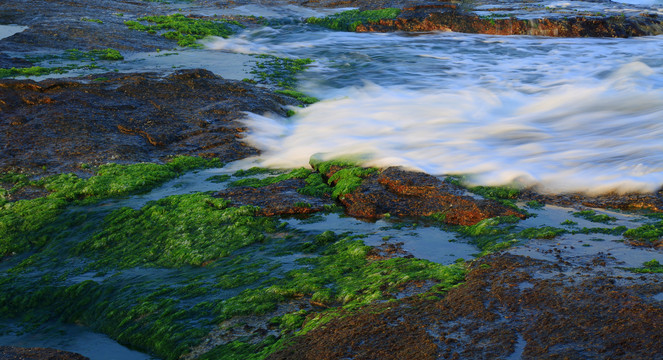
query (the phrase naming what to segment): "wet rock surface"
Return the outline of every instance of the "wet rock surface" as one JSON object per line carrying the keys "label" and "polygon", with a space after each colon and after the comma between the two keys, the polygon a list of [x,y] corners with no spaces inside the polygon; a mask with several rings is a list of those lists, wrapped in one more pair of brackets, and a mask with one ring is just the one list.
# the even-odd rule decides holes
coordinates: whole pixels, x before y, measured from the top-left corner
{"label": "wet rock surface", "polygon": [[100,76],[93,76],[82,79],[62,79],[37,82],[26,80],[0,80],[0,87],[0,141],[3,145],[0,151],[0,169],[12,169],[38,171],[43,167],[50,172],[73,171],[83,163],[156,161],[170,155],[187,154],[220,158],[226,162],[257,154],[257,150],[241,142],[245,128],[239,121],[246,111],[260,113],[271,112],[285,115],[284,105],[293,100],[243,82],[225,80],[205,70],[184,70],[164,77],[155,73],[103,74],[104,81],[93,81]]}
{"label": "wet rock surface", "polygon": [[357,27],[357,32],[381,32],[404,31],[412,32],[433,31],[453,31],[457,32],[499,35],[521,35],[563,37],[628,37],[652,35],[663,33],[663,21],[657,16],[653,17],[638,15],[628,17],[614,16],[588,16],[564,17],[547,16],[531,19],[521,19],[514,16],[498,17],[487,15],[482,16],[459,9],[457,5],[450,3],[446,5],[420,6],[406,8],[396,20],[382,20],[373,24],[364,24]]}
{"label": "wet rock surface", "polygon": [[506,216],[513,215],[524,219],[524,215],[491,200],[483,200],[464,195],[464,190],[452,184],[446,183],[435,177],[427,174],[401,170],[397,168],[388,168],[378,175],[374,175],[368,178],[353,192],[344,196],[340,200],[345,207],[348,215],[365,218],[376,218],[388,214],[401,217],[428,216],[435,214],[443,214],[445,223],[456,225],[472,225],[484,219],[499,216]]}
{"label": "wet rock surface", "polygon": [[586,271],[580,277],[574,273],[579,270],[572,265],[542,261],[508,254],[492,254],[475,262],[463,285],[451,290],[445,298],[437,300],[406,299],[398,304],[384,304],[371,306],[358,314],[338,319],[297,339],[291,347],[273,354],[269,359],[307,359],[352,357],[356,359],[382,358],[387,359],[415,358],[420,359],[491,359],[512,356],[516,358],[657,359],[663,354],[663,347],[655,335],[662,332],[663,308],[652,296],[663,290],[659,276],[622,277],[605,268]]}
{"label": "wet rock surface", "polygon": [[521,200],[528,201],[534,200],[544,203],[562,206],[576,206],[580,205],[588,207],[599,208],[627,210],[647,210],[657,212],[663,212],[663,191],[659,191],[655,193],[633,194],[608,194],[593,196],[582,194],[543,194],[530,190],[526,190],[521,193],[519,197]]}
{"label": "wet rock surface", "polygon": [[326,205],[334,205],[334,202],[329,198],[318,198],[301,194],[296,191],[307,185],[304,179],[289,179],[278,183],[258,188],[248,187],[233,188],[221,191],[215,194],[215,196],[229,200],[236,206],[249,205],[260,207],[259,214],[264,216],[307,214],[323,211]]}
{"label": "wet rock surface", "polygon": [[[29,26],[29,28],[0,42],[0,52],[33,55],[35,51],[75,49],[87,50],[101,48],[113,48],[123,51],[153,51],[158,48],[174,48],[174,42],[159,36],[148,36],[129,29],[123,22],[141,16],[169,12],[169,8],[151,2],[135,1],[69,1],[65,2],[36,0],[5,1],[0,12],[0,24],[15,24]],[[86,18],[98,20],[103,23],[81,20]]]}
{"label": "wet rock surface", "polygon": [[54,349],[44,348],[27,348],[8,346],[0,346],[0,359],[3,360],[89,360],[89,358],[76,353],[68,352]]}

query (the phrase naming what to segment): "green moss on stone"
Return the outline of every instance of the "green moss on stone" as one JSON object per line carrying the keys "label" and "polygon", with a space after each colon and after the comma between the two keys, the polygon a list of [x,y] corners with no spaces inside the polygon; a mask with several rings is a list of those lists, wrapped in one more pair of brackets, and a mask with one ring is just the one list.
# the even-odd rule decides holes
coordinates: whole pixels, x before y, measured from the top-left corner
{"label": "green moss on stone", "polygon": [[255,216],[257,208],[248,206],[242,207],[228,207],[229,202],[203,194],[192,194],[168,197],[149,204],[139,210],[123,208],[112,213],[106,218],[104,230],[89,240],[82,242],[76,249],[76,254],[86,254],[98,259],[97,266],[112,266],[122,268],[141,266],[177,267],[184,265],[199,266],[207,262],[230,255],[235,250],[266,239],[265,231],[275,232],[278,223],[271,218]]}
{"label": "green moss on stone", "polygon": [[628,270],[635,273],[663,273],[663,265],[659,263],[659,261],[654,259],[650,261],[644,262],[642,267],[638,268],[627,268],[627,271]]}
{"label": "green moss on stone", "polygon": [[385,9],[361,11],[359,10],[351,10],[332,15],[322,18],[311,17],[306,20],[307,23],[323,26],[335,30],[347,31],[354,32],[359,25],[369,23],[375,23],[385,19],[394,19],[401,13],[400,9],[394,8],[385,8]]}
{"label": "green moss on stone", "polygon": [[292,90],[277,90],[276,93],[281,94],[292,97],[305,104],[311,104],[315,103],[319,101],[320,100],[314,97],[310,97],[298,91]]}
{"label": "green moss on stone", "polygon": [[[177,40],[179,46],[186,47],[203,47],[196,41],[209,36],[217,36],[226,38],[234,33],[230,25],[241,27],[240,23],[223,20],[206,20],[190,18],[178,13],[166,16],[148,16],[139,18],[137,21],[125,21],[125,25],[134,30],[143,31],[150,33],[155,33],[165,31],[161,35],[169,39]],[[156,25],[144,25],[138,21],[144,21],[155,24]]]}
{"label": "green moss on stone", "polygon": [[283,58],[270,55],[258,55],[257,58],[260,59],[256,63],[251,71],[257,78],[259,82],[280,88],[283,94],[297,98],[301,98],[300,101],[307,102],[315,102],[315,98],[305,96],[304,94],[293,90],[297,82],[297,74],[305,70],[307,65],[314,61],[308,58],[299,59]]}
{"label": "green moss on stone", "polygon": [[573,213],[573,216],[583,218],[589,221],[593,222],[604,223],[608,223],[612,222],[616,220],[616,218],[605,214],[598,214],[592,210],[586,210],[582,211]]}
{"label": "green moss on stone", "polygon": [[632,240],[646,242],[651,242],[660,241],[663,237],[663,220],[653,224],[647,224],[634,229],[630,229],[624,232],[624,237]]}
{"label": "green moss on stone", "polygon": [[[63,174],[52,176],[29,182],[28,185],[44,188],[50,192],[48,196],[35,199],[4,203],[0,208],[0,257],[23,252],[36,247],[42,247],[51,237],[38,231],[48,224],[53,223],[62,212],[71,204],[87,204],[107,198],[124,196],[149,190],[192,169],[221,165],[219,161],[192,157],[178,157],[163,165],[146,163],[127,165],[110,164],[99,166],[95,176],[85,179],[72,174]],[[25,178],[11,174],[3,176],[24,181]]]}

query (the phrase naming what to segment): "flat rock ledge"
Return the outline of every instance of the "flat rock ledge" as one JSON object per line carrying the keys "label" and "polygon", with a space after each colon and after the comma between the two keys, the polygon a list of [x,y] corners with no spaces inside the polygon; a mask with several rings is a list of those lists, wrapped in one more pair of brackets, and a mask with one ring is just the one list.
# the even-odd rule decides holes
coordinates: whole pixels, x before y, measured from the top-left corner
{"label": "flat rock ledge", "polygon": [[57,173],[77,170],[81,164],[97,165],[108,162],[125,163],[156,161],[175,155],[194,155],[219,158],[227,162],[258,154],[258,150],[242,142],[246,127],[239,120],[245,117],[245,112],[286,114],[285,105],[293,104],[296,100],[241,81],[226,80],[206,70],[194,69],[177,71],[171,74],[149,73],[108,73],[79,78],[50,79],[39,82],[28,80],[0,80],[0,172],[5,170]]}

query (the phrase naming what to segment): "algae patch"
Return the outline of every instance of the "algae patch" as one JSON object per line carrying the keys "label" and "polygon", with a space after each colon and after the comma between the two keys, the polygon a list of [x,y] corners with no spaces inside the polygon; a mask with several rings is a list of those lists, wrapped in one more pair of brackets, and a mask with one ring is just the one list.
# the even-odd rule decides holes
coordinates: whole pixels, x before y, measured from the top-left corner
{"label": "algae patch", "polygon": [[39,248],[48,242],[53,236],[48,231],[44,231],[46,225],[53,224],[69,205],[93,203],[106,198],[119,197],[148,190],[187,171],[199,168],[219,166],[218,160],[209,160],[191,157],[177,157],[162,165],[147,163],[128,165],[109,164],[100,166],[97,170],[95,176],[85,179],[73,174],[63,174],[46,177],[36,180],[28,180],[27,175],[11,174],[3,174],[3,181],[12,180],[11,188],[3,191],[7,194],[15,192],[26,186],[30,186],[43,189],[49,193],[46,197],[9,202],[0,198],[0,257],[24,252],[32,248]]}
{"label": "algae patch", "polygon": [[[176,40],[179,46],[200,48],[203,46],[196,41],[209,36],[217,36],[226,38],[235,32],[232,27],[241,29],[242,25],[235,21],[219,20],[207,20],[191,18],[178,13],[166,16],[147,16],[136,19],[139,21],[126,21],[124,22],[130,29],[147,32],[151,34],[155,34],[159,33],[166,38]],[[143,25],[141,21],[155,24],[153,25]]]}
{"label": "algae patch", "polygon": [[307,23],[323,26],[335,30],[349,31],[353,32],[356,31],[357,27],[365,23],[376,23],[384,19],[395,19],[400,13],[400,9],[394,8],[385,8],[385,9],[361,11],[359,10],[349,10],[322,18],[311,17],[306,20]]}

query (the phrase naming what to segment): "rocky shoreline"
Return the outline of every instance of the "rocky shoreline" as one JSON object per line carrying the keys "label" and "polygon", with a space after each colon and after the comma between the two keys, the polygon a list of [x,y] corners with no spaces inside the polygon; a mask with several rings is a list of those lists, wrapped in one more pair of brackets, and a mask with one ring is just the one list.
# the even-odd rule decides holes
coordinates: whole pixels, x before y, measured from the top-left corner
{"label": "rocky shoreline", "polygon": [[[655,359],[663,356],[663,346],[656,340],[663,331],[661,265],[653,260],[638,268],[618,253],[580,253],[599,237],[622,239],[622,246],[660,251],[663,233],[663,189],[651,194],[543,194],[534,189],[470,186],[460,181],[396,168],[365,168],[346,161],[312,162],[310,168],[273,173],[265,168],[209,175],[214,191],[176,192],[138,206],[128,198],[169,184],[176,190],[182,174],[210,171],[261,152],[245,142],[245,112],[288,117],[291,106],[305,106],[315,100],[295,91],[285,78],[226,79],[206,69],[184,68],[146,72],[121,72],[94,50],[117,50],[121,56],[172,49],[188,34],[195,37],[198,24],[174,25],[170,38],[148,26],[164,26],[165,18],[142,19],[184,12],[183,21],[205,20],[233,31],[270,23],[262,17],[211,15],[209,10],[251,5],[245,1],[154,2],[118,0],[56,2],[39,0],[22,0],[2,5],[0,24],[18,24],[28,29],[0,39],[0,68],[6,70],[38,67],[74,48],[77,59],[29,79],[0,78],[0,235],[7,237],[0,244],[0,315],[4,320],[25,317],[34,326],[54,319],[85,325],[135,349],[163,358],[376,359],[612,358]],[[604,1],[615,10],[599,14],[590,9],[549,9],[538,3],[419,1],[323,1],[267,1],[262,6],[298,6],[330,9],[351,7],[370,12],[395,7],[389,18],[372,18],[369,12],[336,25],[360,32],[413,32],[450,31],[487,34],[574,37],[631,37],[663,34],[663,17],[651,10]],[[375,235],[325,231],[309,234],[281,221],[312,221],[330,214],[340,214],[410,231],[429,226],[439,227],[476,246],[483,256],[442,265],[416,259],[386,235],[381,246],[365,246],[361,239]],[[0,359],[44,358],[83,359],[80,355],[51,350],[0,346]],[[559,221],[528,227],[522,224],[544,213],[547,206],[578,210]],[[528,238],[552,242],[526,251],[511,246]],[[279,71],[293,76],[305,64],[285,61]],[[65,71],[80,71],[84,76],[69,77]]]}

